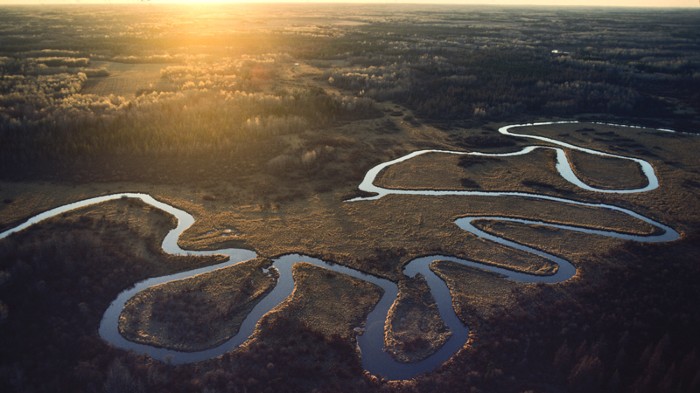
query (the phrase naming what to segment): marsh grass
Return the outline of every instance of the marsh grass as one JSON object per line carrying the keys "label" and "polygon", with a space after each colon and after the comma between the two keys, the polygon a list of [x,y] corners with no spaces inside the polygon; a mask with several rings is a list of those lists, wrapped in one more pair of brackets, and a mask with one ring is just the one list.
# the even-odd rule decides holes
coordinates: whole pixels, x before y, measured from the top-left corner
{"label": "marsh grass", "polygon": [[346,341],[354,342],[355,333],[354,329],[362,326],[367,316],[381,297],[382,289],[372,284],[325,269],[304,263],[294,265],[293,272],[295,287],[290,298],[278,308],[278,312],[287,317],[297,319],[313,330],[322,333],[327,337],[337,336]]}
{"label": "marsh grass", "polygon": [[185,351],[198,351],[217,346],[236,334],[243,320],[263,296],[273,288],[277,278],[274,273],[267,275],[260,270],[268,265],[269,261],[262,259],[256,259],[224,269],[183,280],[167,283],[145,290],[128,301],[119,319],[119,332],[132,341],[150,345]]}
{"label": "marsh grass", "polygon": [[437,307],[425,280],[421,275],[412,279],[399,281],[399,295],[389,311],[385,328],[385,342],[386,348],[397,360],[408,363],[421,360],[431,355],[445,343],[451,334],[440,317]]}

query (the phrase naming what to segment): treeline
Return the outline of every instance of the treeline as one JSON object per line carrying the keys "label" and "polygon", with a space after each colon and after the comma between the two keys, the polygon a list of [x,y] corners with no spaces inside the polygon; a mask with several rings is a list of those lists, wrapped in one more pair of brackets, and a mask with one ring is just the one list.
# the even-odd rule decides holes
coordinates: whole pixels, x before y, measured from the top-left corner
{"label": "treeline", "polygon": [[285,34],[269,29],[254,28],[250,30],[238,28],[258,16],[232,7],[221,6],[216,9],[186,10],[176,7],[152,7],[148,5],[136,4],[117,7],[98,5],[82,5],[78,7],[49,6],[41,8],[35,8],[4,6],[0,18],[0,37],[3,41],[0,56],[21,54],[27,57],[65,56],[138,63],[149,62],[167,63],[212,56],[268,53],[287,45],[302,48],[316,44],[308,35]]}

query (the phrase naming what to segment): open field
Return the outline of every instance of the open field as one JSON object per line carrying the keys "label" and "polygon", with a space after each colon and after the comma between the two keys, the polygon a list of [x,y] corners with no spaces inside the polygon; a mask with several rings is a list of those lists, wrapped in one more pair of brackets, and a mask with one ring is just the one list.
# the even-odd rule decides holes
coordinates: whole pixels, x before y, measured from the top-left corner
{"label": "open field", "polygon": [[460,266],[452,262],[438,261],[431,268],[446,281],[451,291],[455,296],[453,302],[455,309],[462,320],[468,322],[470,326],[478,332],[483,328],[481,324],[488,317],[500,313],[513,306],[513,289],[517,285],[493,274],[470,268]]}
{"label": "open field", "polygon": [[170,87],[167,82],[161,78],[161,70],[168,64],[145,64],[121,63],[102,61],[95,61],[90,65],[101,70],[105,70],[108,75],[105,76],[89,77],[82,89],[81,92],[85,94],[93,94],[105,96],[110,95],[114,95],[132,98],[139,93],[153,91],[164,91],[173,90],[175,86]]}
{"label": "open field", "polygon": [[[388,195],[376,200],[344,201],[365,194],[356,188],[371,167],[421,149],[503,153],[551,143],[497,133],[506,124],[567,119],[581,123],[531,126],[512,130],[650,162],[659,180],[659,189],[626,195],[583,190],[558,175],[554,151],[544,148],[513,158],[425,154],[385,169],[375,184],[398,190],[514,191],[619,206],[668,225],[681,233],[677,242],[647,244],[535,225],[490,220],[476,221],[477,229],[567,259],[578,269],[573,279],[552,285],[514,283],[496,275],[443,260],[430,267],[447,285],[456,314],[470,329],[469,341],[442,366],[404,381],[387,381],[362,369],[356,334],[383,293],[372,284],[306,264],[294,266],[295,292],[260,320],[249,341],[216,359],[176,366],[109,346],[97,334],[101,315],[117,294],[140,280],[218,263],[222,258],[176,257],[163,253],[159,243],[175,224],[173,218],[139,202],[119,200],[67,213],[0,241],[0,391],[66,391],[233,392],[237,391],[448,392],[642,392],[699,390],[700,378],[698,231],[700,227],[700,136],[656,131],[658,126],[691,133],[700,130],[700,37],[694,28],[700,16],[695,10],[673,11],[421,6],[300,6],[144,7],[1,7],[0,20],[0,232],[42,211],[79,200],[119,192],[142,192],[191,214],[196,221],[179,239],[182,249],[205,250],[238,247],[257,251],[259,258],[221,271],[155,287],[131,299],[120,326],[128,338],[157,346],[194,350],[210,347],[233,335],[250,308],[276,283],[261,270],[274,258],[291,253],[311,255],[395,282],[400,289],[385,325],[387,350],[403,362],[429,357],[449,337],[425,280],[404,276],[405,264],[419,256],[443,254],[542,276],[559,270],[551,260],[490,241],[459,228],[453,221],[466,216],[503,216],[640,235],[654,234],[655,227],[620,211],[519,196],[470,195],[466,196]],[[637,164],[564,149],[577,177],[601,189],[642,187],[646,182]],[[632,128],[599,124],[598,120],[648,127]]]}
{"label": "open field", "polygon": [[581,157],[582,154],[576,151],[570,151],[569,156],[574,170],[578,177],[583,179],[588,184],[600,188],[638,188],[646,185],[646,180],[637,164],[629,161],[614,158],[591,156],[585,157]]}

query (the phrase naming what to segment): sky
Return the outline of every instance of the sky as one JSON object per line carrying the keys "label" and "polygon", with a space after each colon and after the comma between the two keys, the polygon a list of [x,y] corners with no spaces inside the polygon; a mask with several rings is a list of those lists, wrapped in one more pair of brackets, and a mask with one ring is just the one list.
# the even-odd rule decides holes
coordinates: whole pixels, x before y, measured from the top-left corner
{"label": "sky", "polygon": [[[151,3],[202,3],[206,2],[213,3],[375,3],[379,4],[388,3],[420,3],[435,4],[439,3],[450,4],[478,4],[501,5],[538,5],[561,6],[613,6],[636,7],[685,7],[700,8],[700,0],[431,0],[303,0],[214,0],[204,1],[182,0],[145,0]],[[100,4],[111,3],[138,3],[144,0],[0,0],[0,5],[7,4],[83,4],[96,3]]]}

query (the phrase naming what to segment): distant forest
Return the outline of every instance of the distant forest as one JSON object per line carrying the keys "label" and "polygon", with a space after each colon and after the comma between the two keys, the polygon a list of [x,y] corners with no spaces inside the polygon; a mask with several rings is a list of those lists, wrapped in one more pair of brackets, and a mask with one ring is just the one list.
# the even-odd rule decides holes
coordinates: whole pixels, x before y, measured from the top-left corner
{"label": "distant forest", "polygon": [[[188,158],[191,166],[201,157],[208,162],[262,165],[269,156],[284,153],[283,136],[379,116],[375,103],[393,101],[413,111],[412,122],[427,122],[443,127],[474,127],[490,122],[532,121],[539,119],[598,119],[696,131],[700,129],[700,36],[697,13],[684,11],[590,10],[426,7],[385,14],[381,8],[320,8],[318,18],[309,20],[290,8],[273,16],[267,25],[251,14],[222,10],[222,17],[194,16],[194,23],[172,8],[122,7],[4,8],[0,20],[0,177],[7,179],[34,177],[76,177],[76,168],[128,158],[145,161]],[[121,65],[162,65],[157,79],[125,96],[91,88]],[[288,71],[302,63],[322,71],[311,80],[289,78]],[[343,95],[329,93],[337,88]],[[119,179],[116,175],[101,180]]]}
{"label": "distant forest", "polygon": [[472,125],[487,121],[507,121],[548,117],[628,118],[643,123],[698,130],[698,111],[700,107],[700,32],[690,27],[698,21],[698,14],[677,12],[646,14],[636,11],[545,11],[529,13],[505,10],[501,12],[441,15],[431,22],[415,23],[411,21],[377,24],[341,40],[354,67],[346,70],[328,72],[332,83],[359,94],[382,100],[394,100],[412,109],[422,118],[430,121],[460,125]]}

